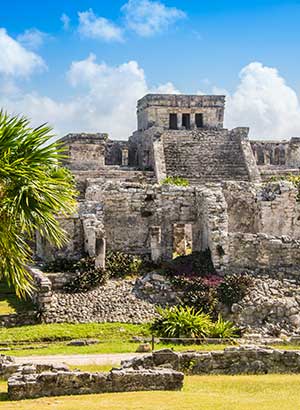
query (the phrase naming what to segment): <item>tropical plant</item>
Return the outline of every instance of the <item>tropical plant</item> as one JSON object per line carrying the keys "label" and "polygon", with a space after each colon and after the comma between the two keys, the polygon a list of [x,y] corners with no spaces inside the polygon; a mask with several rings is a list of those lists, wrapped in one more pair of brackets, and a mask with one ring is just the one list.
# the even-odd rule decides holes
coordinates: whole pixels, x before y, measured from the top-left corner
{"label": "tropical plant", "polygon": [[238,337],[239,329],[231,322],[223,319],[221,315],[219,313],[217,321],[213,322],[210,327],[209,332],[210,339],[211,338],[223,338],[221,339],[230,338]]}
{"label": "tropical plant", "polygon": [[36,128],[32,128],[28,119],[20,116],[10,116],[1,110],[0,115],[0,278],[6,281],[10,287],[14,287],[17,295],[22,296],[30,292],[32,288],[30,275],[25,266],[30,263],[32,254],[30,244],[34,237],[36,231],[44,238],[54,245],[59,247],[66,243],[67,239],[65,232],[60,226],[57,215],[70,215],[76,208],[74,183],[72,175],[60,164],[63,157],[63,148],[60,143],[50,142],[53,136],[51,128],[46,125],[42,125]]}
{"label": "tropical plant", "polygon": [[151,331],[161,337],[172,338],[201,338],[208,335],[211,324],[211,319],[208,315],[200,311],[196,312],[193,307],[183,306],[176,306],[172,307],[168,307],[164,309],[159,307],[157,310],[159,317],[155,319],[151,326]]}

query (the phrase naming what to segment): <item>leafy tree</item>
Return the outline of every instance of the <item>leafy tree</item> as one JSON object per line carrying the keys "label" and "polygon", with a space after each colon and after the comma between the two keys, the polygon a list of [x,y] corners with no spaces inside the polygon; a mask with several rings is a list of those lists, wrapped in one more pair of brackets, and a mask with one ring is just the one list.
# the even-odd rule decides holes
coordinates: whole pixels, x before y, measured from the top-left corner
{"label": "leafy tree", "polygon": [[61,166],[61,161],[64,156],[61,144],[51,142],[52,134],[52,129],[46,125],[35,128],[31,128],[28,118],[17,116],[10,116],[0,110],[0,280],[6,281],[8,285],[15,288],[16,293],[19,297],[24,296],[32,290],[31,278],[26,268],[31,259],[32,253],[29,243],[34,239],[35,231],[55,246],[60,247],[67,242],[66,232],[60,227],[56,215],[66,216],[75,211],[76,207],[74,181],[69,171]]}

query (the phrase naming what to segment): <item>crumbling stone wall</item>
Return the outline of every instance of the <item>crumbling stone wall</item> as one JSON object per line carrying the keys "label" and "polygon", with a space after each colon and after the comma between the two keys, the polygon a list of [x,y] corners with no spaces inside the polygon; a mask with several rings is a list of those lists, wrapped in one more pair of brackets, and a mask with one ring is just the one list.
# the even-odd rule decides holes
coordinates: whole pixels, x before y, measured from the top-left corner
{"label": "crumbling stone wall", "polygon": [[[119,165],[128,166],[128,141],[115,141],[107,140],[105,146],[105,165]],[[127,152],[127,163],[125,163],[125,158]]]}
{"label": "crumbling stone wall", "polygon": [[285,167],[292,168],[299,168],[300,164],[300,138],[295,138],[295,137],[290,140],[278,141],[260,141],[256,140],[251,142],[252,149],[256,160],[258,165],[263,166]]}
{"label": "crumbling stone wall", "polygon": [[169,349],[165,349],[154,352],[150,355],[140,358],[138,357],[126,362],[122,362],[123,368],[152,368],[169,365],[174,369],[182,371],[187,371],[191,374],[226,374],[230,375],[243,374],[291,373],[300,373],[300,351],[276,350],[271,348],[255,346],[241,346],[239,347],[230,347],[226,348],[222,351],[202,352],[186,352],[178,353]]}
{"label": "crumbling stone wall", "polygon": [[232,270],[242,271],[244,269],[254,270],[259,269],[270,271],[275,271],[281,268],[291,269],[295,271],[299,270],[300,266],[300,255],[299,253],[300,241],[286,237],[272,236],[264,234],[231,233],[228,238],[229,240],[229,255],[228,268]]}

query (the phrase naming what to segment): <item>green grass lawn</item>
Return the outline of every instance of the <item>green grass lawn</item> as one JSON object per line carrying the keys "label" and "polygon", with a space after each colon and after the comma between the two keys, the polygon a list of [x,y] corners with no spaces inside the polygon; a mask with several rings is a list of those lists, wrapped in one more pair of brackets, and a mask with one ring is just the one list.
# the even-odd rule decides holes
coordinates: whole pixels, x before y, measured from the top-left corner
{"label": "green grass lawn", "polygon": [[[139,343],[134,343],[127,341],[115,341],[109,342],[102,342],[98,344],[86,346],[68,346],[64,343],[51,343],[45,348],[27,349],[23,346],[22,350],[13,350],[5,351],[0,349],[0,353],[1,353],[13,356],[24,356],[47,355],[89,354],[119,353],[134,353],[139,345]],[[171,348],[176,351],[197,350],[207,351],[216,350],[223,350],[227,345],[216,344],[190,345],[164,344],[160,343],[155,345],[156,350],[164,348]]]}
{"label": "green grass lawn", "polygon": [[[117,323],[94,323],[90,324],[44,324],[0,329],[0,343],[4,344],[0,348],[0,353],[19,356],[40,355],[70,354],[107,353],[125,353],[135,352],[139,344],[130,342],[132,336],[143,336],[150,337],[150,333],[147,325],[137,325]],[[154,346],[158,349],[169,347],[177,351],[192,350],[221,350],[229,344],[197,344],[192,345],[166,344],[161,343]],[[82,339],[85,338],[93,338],[98,339],[100,343],[86,346],[67,346],[67,341],[74,339]],[[283,345],[274,347],[281,349],[295,349],[299,350],[300,346]],[[18,349],[6,351],[2,349],[8,346],[18,348]],[[26,346],[32,346],[37,347],[34,349],[26,349]]]}
{"label": "green grass lawn", "polygon": [[0,343],[13,343],[24,342],[29,343],[36,342],[59,341],[86,338],[98,338],[105,341],[114,340],[128,340],[133,336],[150,336],[149,331],[145,325],[137,325],[118,323],[96,323],[78,324],[57,323],[53,324],[45,324],[25,326],[10,328],[0,328]]}
{"label": "green grass lawn", "polygon": [[9,314],[20,313],[33,309],[33,305],[28,301],[21,300],[17,298],[13,290],[9,289],[7,285],[5,283],[1,282],[0,283],[0,316]]}
{"label": "green grass lawn", "polygon": [[69,410],[87,409],[94,410],[213,410],[298,410],[300,406],[300,375],[266,375],[262,376],[189,376],[185,377],[184,390],[176,392],[147,392],[125,393],[44,398],[14,402],[7,401],[5,382],[0,384],[1,398],[0,408],[4,410],[38,410],[42,409]]}
{"label": "green grass lawn", "polygon": [[[150,337],[150,333],[146,325],[136,325],[117,323],[105,323],[103,324],[93,323],[91,324],[46,324],[0,329],[0,343],[20,348],[22,346],[22,350],[13,350],[5,351],[0,348],[0,352],[11,355],[23,356],[28,355],[78,354],[97,353],[120,353],[135,352],[139,344],[130,342],[132,336],[143,336]],[[198,349],[205,350],[218,350],[222,349],[227,345],[183,345],[157,344],[156,348],[172,347],[176,350]],[[100,340],[99,344],[84,346],[66,346],[68,340],[83,338],[94,338]],[[30,349],[26,349],[26,345],[39,347],[46,346],[45,348]]]}

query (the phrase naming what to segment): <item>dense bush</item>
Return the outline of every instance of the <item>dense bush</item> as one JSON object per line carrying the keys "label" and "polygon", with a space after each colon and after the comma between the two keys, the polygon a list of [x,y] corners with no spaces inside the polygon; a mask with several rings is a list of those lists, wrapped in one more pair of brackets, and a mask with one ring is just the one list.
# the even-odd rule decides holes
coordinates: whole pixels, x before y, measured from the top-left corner
{"label": "dense bush", "polygon": [[231,274],[225,276],[223,281],[220,284],[217,289],[217,293],[219,301],[224,304],[228,306],[232,306],[232,304],[241,301],[247,294],[249,290],[253,285],[253,278],[247,274]]}
{"label": "dense bush", "polygon": [[119,252],[108,252],[106,256],[106,269],[110,277],[119,278],[125,277],[131,275],[136,275],[139,273],[142,266],[142,259],[136,256]]}
{"label": "dense bush", "polygon": [[209,315],[188,306],[175,306],[163,309],[158,307],[157,311],[161,317],[155,319],[151,326],[150,330],[159,337],[172,338],[203,338],[207,337],[214,338],[229,338],[236,337],[238,333],[238,330],[231,322],[223,320],[219,314],[217,321],[214,323]]}
{"label": "dense bush", "polygon": [[181,177],[175,176],[168,176],[170,177],[166,177],[162,182],[163,185],[168,185],[185,186],[189,186],[189,181],[186,179]]}
{"label": "dense bush", "polygon": [[82,260],[79,261],[77,260],[68,259],[64,258],[57,258],[56,260],[49,262],[43,264],[42,267],[43,271],[48,272],[75,272],[79,269],[82,262]]}
{"label": "dense bush", "polygon": [[95,288],[101,285],[105,284],[108,278],[108,272],[100,268],[95,268],[87,270],[80,272],[78,272],[76,276],[69,281],[64,285],[64,291],[70,293],[86,292]]}
{"label": "dense bush", "polygon": [[196,312],[193,307],[174,306],[174,307],[162,309],[163,308],[158,308],[157,310],[160,316],[159,318],[155,319],[151,327],[151,331],[161,337],[174,338],[201,338],[207,336],[211,322],[209,315],[201,312]]}
{"label": "dense bush", "polygon": [[217,275],[212,263],[210,250],[199,252],[195,252],[190,255],[179,257],[162,265],[164,271],[176,290],[182,294],[181,299],[181,304],[193,307],[197,310],[201,310],[205,313],[209,313],[213,317],[217,317],[217,306],[219,302],[229,306],[241,300],[246,296],[253,284],[253,280],[251,276],[247,274],[232,274],[224,276]]}

